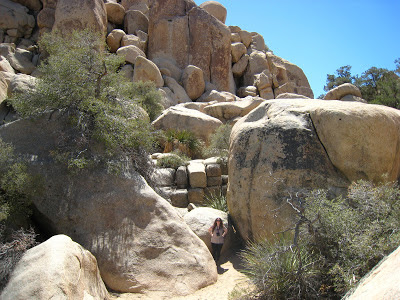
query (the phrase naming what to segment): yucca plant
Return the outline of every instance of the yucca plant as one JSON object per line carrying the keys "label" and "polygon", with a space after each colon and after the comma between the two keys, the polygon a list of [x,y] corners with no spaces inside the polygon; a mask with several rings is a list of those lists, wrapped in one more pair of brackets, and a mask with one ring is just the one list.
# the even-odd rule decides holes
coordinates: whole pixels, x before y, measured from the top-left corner
{"label": "yucca plant", "polygon": [[228,212],[227,201],[226,203],[226,198],[221,191],[218,193],[212,193],[208,195],[205,196],[204,201],[205,205],[212,208],[226,212]]}
{"label": "yucca plant", "polygon": [[195,136],[195,134],[187,130],[180,130],[170,129],[165,132],[163,141],[160,143],[164,144],[164,153],[167,153],[178,150],[185,155],[191,158],[201,157],[202,145],[203,145],[202,141]]}
{"label": "yucca plant", "polygon": [[273,241],[265,239],[258,242],[249,242],[245,250],[240,253],[243,260],[245,268],[243,272],[249,277],[259,290],[260,294],[263,299],[317,299],[319,296],[319,292],[314,290],[315,282],[318,278],[318,269],[315,267],[316,263],[303,246],[290,244],[290,239],[283,237],[279,241],[273,240]]}

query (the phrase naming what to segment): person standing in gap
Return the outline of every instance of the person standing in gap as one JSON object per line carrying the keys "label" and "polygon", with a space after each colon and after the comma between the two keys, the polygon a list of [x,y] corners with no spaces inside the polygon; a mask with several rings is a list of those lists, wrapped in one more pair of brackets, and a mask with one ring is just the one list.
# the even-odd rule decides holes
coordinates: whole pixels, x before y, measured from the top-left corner
{"label": "person standing in gap", "polygon": [[224,237],[226,236],[227,232],[227,228],[225,227],[221,218],[216,218],[213,225],[208,230],[211,236],[212,254],[213,258],[217,264],[220,257],[221,250],[224,242]]}

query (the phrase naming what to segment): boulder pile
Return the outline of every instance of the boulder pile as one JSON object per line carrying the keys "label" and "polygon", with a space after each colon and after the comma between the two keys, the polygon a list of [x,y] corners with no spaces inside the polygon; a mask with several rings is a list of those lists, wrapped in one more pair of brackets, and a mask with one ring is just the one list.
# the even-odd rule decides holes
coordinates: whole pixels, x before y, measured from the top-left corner
{"label": "boulder pile", "polygon": [[[228,179],[228,172],[226,163],[218,158],[211,158],[204,160],[193,160],[189,162],[187,166],[181,166],[175,169],[171,168],[163,168],[157,169],[154,175],[154,181],[158,183],[166,198],[170,200],[171,204],[176,207],[186,208],[191,203],[204,205],[204,197],[212,195],[226,195]],[[158,158],[174,154],[167,154],[156,153],[152,155],[155,165]]]}

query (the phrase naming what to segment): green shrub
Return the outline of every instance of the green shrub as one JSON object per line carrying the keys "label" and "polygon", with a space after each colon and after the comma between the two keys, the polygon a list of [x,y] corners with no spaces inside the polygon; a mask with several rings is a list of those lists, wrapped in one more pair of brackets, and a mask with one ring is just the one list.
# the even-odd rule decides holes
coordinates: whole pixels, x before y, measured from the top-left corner
{"label": "green shrub", "polygon": [[176,169],[181,166],[185,166],[187,165],[190,158],[189,158],[182,154],[175,152],[170,155],[162,157],[157,160],[157,166],[163,168],[172,168]]}
{"label": "green shrub", "polygon": [[[48,53],[48,57],[39,67],[40,77],[35,88],[22,94],[15,95],[10,99],[13,106],[21,116],[34,116],[47,111],[60,111],[62,115],[69,117],[70,127],[60,132],[59,149],[54,152],[55,158],[66,163],[70,169],[77,169],[84,168],[98,162],[119,162],[122,167],[127,161],[139,168],[138,172],[145,172],[148,165],[141,167],[139,161],[144,161],[148,158],[146,152],[151,150],[154,143],[153,132],[149,120],[155,118],[161,111],[160,96],[151,83],[133,83],[126,79],[119,70],[125,59],[105,51],[104,38],[88,30],[72,32],[69,36],[61,36],[56,33],[44,34],[39,41],[40,48]],[[106,150],[96,157],[89,149],[93,142],[100,143]]]}
{"label": "green shrub", "polygon": [[0,140],[0,223],[4,224],[11,227],[17,227],[26,226],[31,213],[31,197],[40,192],[40,183],[38,179],[32,176],[28,175],[26,166],[20,159],[15,156],[13,146]]}
{"label": "green shrub", "polygon": [[228,212],[227,202],[226,201],[226,197],[222,194],[221,190],[218,194],[211,193],[210,195],[206,195],[204,198],[204,204],[209,207],[226,212]]}
{"label": "green shrub", "polygon": [[298,216],[298,221],[283,234],[277,234],[279,241],[274,243],[263,241],[251,243],[243,253],[246,271],[256,284],[258,288],[266,299],[317,299],[322,298],[339,299],[386,255],[396,249],[400,243],[400,194],[399,187],[394,183],[388,183],[375,186],[371,183],[362,181],[352,184],[349,188],[347,197],[340,197],[329,199],[326,191],[318,190],[313,192],[304,199],[297,199],[297,204],[290,202]]}
{"label": "green shrub", "polygon": [[187,130],[180,130],[170,129],[165,131],[161,142],[164,146],[164,152],[167,153],[175,151],[178,151],[183,154],[191,158],[197,158],[202,156],[202,152],[203,144],[201,140],[195,136],[195,134]]}
{"label": "green shrub", "polygon": [[210,138],[210,142],[209,146],[205,149],[204,154],[207,157],[219,156],[220,157],[226,157],[228,156],[229,148],[229,142],[230,134],[232,129],[232,125],[227,124],[223,124],[212,134]]}

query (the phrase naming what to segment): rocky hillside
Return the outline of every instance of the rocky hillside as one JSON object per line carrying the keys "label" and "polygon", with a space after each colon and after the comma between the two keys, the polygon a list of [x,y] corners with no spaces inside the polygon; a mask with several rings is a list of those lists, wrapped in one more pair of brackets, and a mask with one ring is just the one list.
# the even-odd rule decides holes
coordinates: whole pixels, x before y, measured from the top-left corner
{"label": "rocky hillside", "polygon": [[[187,295],[217,281],[217,270],[208,248],[207,225],[217,216],[228,217],[219,211],[197,208],[186,215],[174,206],[184,207],[202,198],[207,189],[226,189],[229,212],[241,237],[246,240],[283,230],[293,222],[294,214],[286,201],[287,197],[304,194],[314,188],[326,188],[336,195],[342,193],[353,180],[366,179],[377,182],[385,175],[392,181],[400,177],[400,113],[394,109],[362,103],[359,91],[353,86],[338,87],[322,100],[315,100],[306,76],[299,67],[275,55],[266,45],[260,34],[224,24],[228,11],[214,0],[198,6],[190,0],[0,0],[0,123],[0,138],[14,145],[17,154],[30,159],[29,170],[41,176],[46,184],[43,193],[32,199],[36,214],[42,227],[54,234],[69,235],[55,237],[29,251],[17,267],[1,299],[23,299],[35,294],[37,299],[66,296],[78,299],[105,299],[109,297],[105,287],[118,292],[144,293],[155,290],[167,295]],[[158,170],[158,184],[169,189],[169,199],[165,199],[156,193],[141,175],[130,169],[119,177],[108,174],[104,169],[90,169],[73,176],[55,162],[50,155],[57,146],[57,135],[67,122],[56,114],[32,120],[17,120],[12,108],[6,105],[6,98],[15,93],[34,88],[39,76],[36,68],[45,55],[36,44],[43,33],[53,31],[66,35],[73,30],[88,28],[102,35],[111,52],[123,56],[126,63],[120,71],[132,81],[153,81],[162,95],[164,111],[153,123],[156,129],[190,130],[207,144],[211,135],[221,124],[235,124],[230,137],[228,169],[224,173],[216,159],[195,161],[177,170]],[[64,281],[55,275],[58,271],[45,265],[53,262],[65,271],[60,277],[70,279]],[[78,280],[73,276],[80,271],[84,276]],[[23,284],[33,278],[37,278],[34,284]]]}

